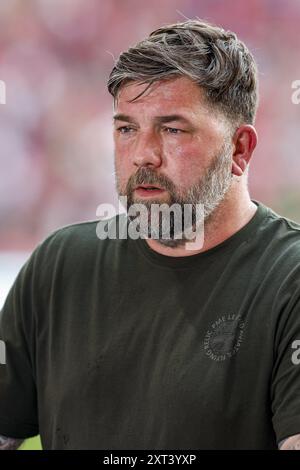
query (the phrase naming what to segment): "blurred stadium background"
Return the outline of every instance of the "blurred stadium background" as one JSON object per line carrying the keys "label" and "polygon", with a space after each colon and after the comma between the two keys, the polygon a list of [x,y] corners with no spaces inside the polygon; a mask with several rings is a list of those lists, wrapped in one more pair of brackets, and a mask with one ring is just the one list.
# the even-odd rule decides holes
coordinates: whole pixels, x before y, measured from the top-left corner
{"label": "blurred stadium background", "polygon": [[[198,16],[236,32],[247,44],[257,59],[260,75],[260,106],[257,118],[259,144],[251,163],[249,182],[252,197],[265,203],[281,214],[300,222],[299,157],[300,137],[300,107],[291,102],[291,83],[300,78],[300,2],[296,0],[253,0],[249,2],[230,0],[153,0],[147,3],[135,0],[0,0],[0,80],[5,81],[7,89],[6,105],[0,105],[0,309],[18,271],[37,243],[58,227],[78,221],[96,219],[96,207],[103,202],[116,202],[113,171],[113,152],[111,120],[112,108],[111,98],[106,89],[106,82],[114,61],[122,50],[134,44],[154,29],[164,24]],[[24,448],[40,448],[39,441],[35,439],[27,442]]]}

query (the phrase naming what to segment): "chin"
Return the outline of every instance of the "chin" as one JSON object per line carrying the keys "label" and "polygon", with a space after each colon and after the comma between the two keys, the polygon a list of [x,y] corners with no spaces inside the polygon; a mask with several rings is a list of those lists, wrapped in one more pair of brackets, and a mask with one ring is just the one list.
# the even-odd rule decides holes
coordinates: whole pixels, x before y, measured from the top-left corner
{"label": "chin", "polygon": [[181,239],[156,239],[156,241],[160,244],[165,247],[174,248],[182,247],[185,245],[186,241],[187,240]]}

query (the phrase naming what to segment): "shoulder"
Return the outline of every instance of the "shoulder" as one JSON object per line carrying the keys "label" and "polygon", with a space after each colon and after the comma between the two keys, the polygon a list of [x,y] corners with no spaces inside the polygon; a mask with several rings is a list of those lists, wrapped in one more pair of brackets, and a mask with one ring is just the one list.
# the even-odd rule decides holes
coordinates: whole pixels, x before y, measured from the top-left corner
{"label": "shoulder", "polygon": [[284,307],[298,304],[300,297],[300,223],[279,214],[267,207],[267,215],[262,223],[261,240],[261,245],[257,262],[258,267],[263,277],[263,284],[267,290],[270,288],[274,289],[274,304],[279,311],[283,311]]}
{"label": "shoulder", "polygon": [[[33,278],[37,278],[37,282],[41,282],[45,277],[49,283],[49,276],[55,276],[59,273],[80,271],[94,263],[96,258],[100,260],[103,255],[108,251],[115,250],[118,243],[115,235],[116,231],[115,228],[120,223],[120,219],[124,222],[124,216],[117,215],[109,219],[101,220],[93,220],[65,225],[54,231],[38,244],[23,267],[21,274]],[[99,236],[99,232],[108,234],[105,239]]]}
{"label": "shoulder", "polygon": [[272,289],[275,297],[279,296],[283,299],[290,297],[292,292],[300,293],[300,224],[295,221],[277,213],[272,209],[260,203],[259,209],[260,213],[260,219],[257,225],[254,233],[254,237],[248,240],[248,248],[249,262],[253,268],[252,277],[258,280],[262,288],[267,289]]}
{"label": "shoulder", "polygon": [[[53,232],[48,236],[38,245],[36,250],[40,253],[46,252],[50,250],[52,253],[60,250],[60,255],[64,251],[68,253],[71,251],[75,252],[77,250],[93,250],[97,247],[101,247],[109,242],[109,240],[113,240],[117,238],[118,234],[117,228],[121,221],[124,222],[124,215],[117,214],[116,216],[103,220],[93,220],[75,223],[63,226]],[[100,236],[102,234],[106,234],[105,238]]]}
{"label": "shoulder", "polygon": [[279,214],[272,209],[268,207],[267,210],[267,214],[269,221],[270,224],[273,224],[280,228],[282,232],[282,234],[292,234],[296,237],[299,237],[299,241],[300,239],[300,224],[296,221],[284,216]]}
{"label": "shoulder", "polygon": [[262,224],[262,238],[264,241],[263,245],[266,255],[273,257],[274,262],[277,261],[281,263],[290,265],[290,267],[300,264],[300,224],[293,220],[279,214],[270,208],[266,208],[266,216]]}

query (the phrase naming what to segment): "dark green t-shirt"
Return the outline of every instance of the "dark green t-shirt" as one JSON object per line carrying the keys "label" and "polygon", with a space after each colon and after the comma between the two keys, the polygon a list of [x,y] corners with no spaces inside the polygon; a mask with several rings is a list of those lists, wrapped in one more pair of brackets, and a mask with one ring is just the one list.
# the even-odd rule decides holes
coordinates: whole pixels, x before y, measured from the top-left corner
{"label": "dark green t-shirt", "polygon": [[91,221],[63,227],[52,234],[36,248],[22,269],[9,293],[0,318],[0,339],[6,343],[6,365],[0,365],[0,435],[23,438],[40,433],[43,447],[50,449],[276,449],[279,441],[300,431],[300,366],[295,346],[300,339],[300,225],[280,216],[261,203],[254,201],[259,207],[250,222],[228,239],[211,249],[189,257],[168,257],[153,251],[143,239],[134,240],[123,238],[101,240],[96,236],[99,223],[111,233],[115,224],[126,220],[124,215],[105,221]]}

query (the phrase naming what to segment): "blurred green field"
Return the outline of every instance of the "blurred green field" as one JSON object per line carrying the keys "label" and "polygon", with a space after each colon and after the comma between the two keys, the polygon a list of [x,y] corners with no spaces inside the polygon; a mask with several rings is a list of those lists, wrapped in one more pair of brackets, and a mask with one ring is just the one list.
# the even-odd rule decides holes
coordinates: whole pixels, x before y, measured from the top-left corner
{"label": "blurred green field", "polygon": [[37,436],[26,440],[19,449],[20,450],[42,450],[40,438],[41,437]]}

